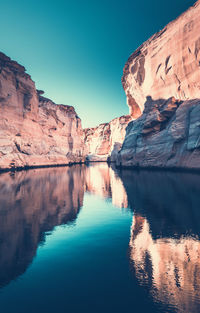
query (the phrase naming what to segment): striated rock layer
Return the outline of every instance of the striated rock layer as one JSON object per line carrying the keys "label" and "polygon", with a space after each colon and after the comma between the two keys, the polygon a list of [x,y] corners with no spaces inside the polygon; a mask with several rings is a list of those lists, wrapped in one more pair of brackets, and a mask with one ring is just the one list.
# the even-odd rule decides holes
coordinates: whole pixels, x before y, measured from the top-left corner
{"label": "striated rock layer", "polygon": [[142,116],[128,125],[124,142],[122,148],[117,157],[117,165],[128,166],[151,167],[163,167],[174,168],[178,167],[187,168],[200,168],[200,100],[190,100],[182,102],[171,97],[169,100],[147,101],[146,107]]}
{"label": "striated rock layer", "polygon": [[72,106],[61,105],[57,105],[47,98],[42,97],[43,92],[36,90],[35,85],[30,76],[25,72],[25,68],[0,52],[0,170],[14,167],[39,166],[67,164],[71,162],[79,162],[83,160],[84,156],[84,150],[83,133],[80,120]]}
{"label": "striated rock layer", "polygon": [[107,161],[109,157],[111,161],[115,160],[118,152],[121,148],[125,135],[125,131],[128,124],[132,119],[131,115],[122,116],[114,119],[108,123],[101,124],[95,128],[88,128],[84,129],[84,139],[86,150],[88,160],[93,161]]}
{"label": "striated rock layer", "polygon": [[123,146],[117,157],[117,164],[124,166],[155,167],[165,167],[200,168],[200,101],[200,62],[200,1],[197,1],[194,6],[184,13],[174,21],[169,24],[161,31],[150,38],[132,54],[125,65],[122,83],[127,96],[127,100],[132,117],[137,119],[129,124]]}

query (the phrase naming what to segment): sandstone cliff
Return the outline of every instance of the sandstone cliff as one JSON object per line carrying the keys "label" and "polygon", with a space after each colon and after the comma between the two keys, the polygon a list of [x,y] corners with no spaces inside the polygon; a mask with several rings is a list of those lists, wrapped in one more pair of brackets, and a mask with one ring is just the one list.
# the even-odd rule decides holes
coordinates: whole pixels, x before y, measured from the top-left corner
{"label": "sandstone cliff", "polygon": [[83,160],[84,154],[83,131],[82,133],[81,121],[72,106],[57,105],[50,100],[41,96],[42,91],[37,91],[34,83],[29,75],[25,72],[25,68],[0,52],[0,170],[15,167],[37,166],[67,164],[70,162],[79,162]]}
{"label": "sandstone cliff", "polygon": [[200,108],[200,83],[200,37],[199,33],[200,27],[200,1],[197,1],[194,6],[184,13],[178,18],[148,40],[131,55],[124,68],[124,73],[122,79],[122,83],[127,96],[127,102],[129,106],[131,115],[137,119],[129,124],[122,149],[118,155],[117,165],[126,166],[155,167],[165,167],[200,168],[200,126],[200,120],[199,116]]}
{"label": "sandstone cliff", "polygon": [[87,155],[88,160],[93,161],[107,161],[108,157],[112,161],[116,159],[116,155],[121,148],[125,135],[125,131],[128,124],[132,119],[130,115],[125,115],[127,116],[122,116],[114,119],[108,123],[101,124],[95,128],[90,128],[84,129],[84,137],[85,147]]}

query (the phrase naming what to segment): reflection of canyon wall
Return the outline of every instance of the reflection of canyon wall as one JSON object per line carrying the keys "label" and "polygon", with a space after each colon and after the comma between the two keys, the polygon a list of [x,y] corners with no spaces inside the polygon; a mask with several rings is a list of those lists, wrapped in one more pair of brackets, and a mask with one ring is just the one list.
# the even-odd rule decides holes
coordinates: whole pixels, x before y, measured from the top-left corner
{"label": "reflection of canyon wall", "polygon": [[81,168],[75,166],[72,168],[63,168],[47,170],[48,169],[38,170],[33,170],[26,172],[19,172],[12,175],[7,173],[0,175],[0,251],[0,285],[3,285],[24,272],[36,253],[37,247],[40,242],[44,240],[44,232],[53,230],[54,226],[67,223],[75,220],[80,209],[83,204],[84,188],[84,177]]}
{"label": "reflection of canyon wall", "polygon": [[115,161],[117,153],[121,148],[125,135],[125,131],[128,124],[132,119],[130,115],[123,116],[114,119],[108,123],[101,124],[95,128],[90,128],[84,129],[84,133],[85,139],[84,139],[86,147],[87,158],[91,161],[107,161],[108,157],[111,157],[111,161]]}
{"label": "reflection of canyon wall", "polygon": [[148,171],[136,171],[122,170],[117,172],[121,179],[127,194],[128,202],[129,207],[134,211],[133,221],[131,229],[130,250],[130,260],[137,278],[142,285],[149,289],[156,302],[164,303],[172,307],[177,307],[178,312],[200,312],[196,305],[200,290],[200,199],[200,175],[188,173],[179,173]]}
{"label": "reflection of canyon wall", "polygon": [[127,197],[126,192],[120,178],[116,175],[115,171],[105,163],[100,163],[98,164],[94,164],[91,166],[89,166],[85,176],[85,191],[107,198],[111,198],[112,200],[113,205],[114,205],[120,208],[127,208]]}
{"label": "reflection of canyon wall", "polygon": [[30,76],[25,72],[25,68],[9,58],[0,52],[0,170],[6,168],[43,165],[64,164],[71,162],[78,162],[83,160],[84,152],[83,133],[80,120],[72,106],[57,105],[50,100],[42,96],[42,91],[36,90],[35,85]]}
{"label": "reflection of canyon wall", "polygon": [[135,213],[146,217],[151,226],[152,235],[154,239],[161,237],[170,237],[176,234],[179,238],[183,235],[190,234],[197,234],[200,238],[200,209],[199,211],[200,203],[200,174],[164,172],[152,171],[141,171],[123,170],[117,172],[123,183],[128,199],[128,205]]}
{"label": "reflection of canyon wall", "polygon": [[88,192],[108,198],[111,198],[114,205],[120,208],[127,207],[127,200],[126,193],[120,179],[115,174],[111,167],[109,168],[106,163],[101,164],[94,164],[89,166],[83,165],[75,165],[71,167],[44,169],[39,169],[10,173],[5,173],[0,175],[0,286],[2,286],[23,273],[31,262],[36,253],[38,245],[45,240],[45,232],[52,231],[55,226],[72,222],[76,219],[80,209],[83,205],[84,192]]}
{"label": "reflection of canyon wall", "polygon": [[136,119],[128,125],[124,142],[122,148],[117,157],[117,164],[122,166],[133,167],[137,167],[200,168],[200,96],[200,72],[199,68],[200,62],[200,1],[197,1],[195,5],[189,9],[174,21],[170,23],[162,30],[154,35],[137,49],[129,58],[124,68],[122,83],[127,96],[127,100],[131,115]]}
{"label": "reflection of canyon wall", "polygon": [[130,249],[130,258],[134,265],[136,276],[142,285],[148,285],[148,286],[155,301],[159,301],[173,307],[177,308],[178,312],[199,312],[199,306],[194,298],[198,299],[200,290],[200,241],[191,237],[182,237],[179,239],[165,238],[153,239],[151,234],[149,225],[146,219],[141,216],[133,216],[133,222],[131,230]]}

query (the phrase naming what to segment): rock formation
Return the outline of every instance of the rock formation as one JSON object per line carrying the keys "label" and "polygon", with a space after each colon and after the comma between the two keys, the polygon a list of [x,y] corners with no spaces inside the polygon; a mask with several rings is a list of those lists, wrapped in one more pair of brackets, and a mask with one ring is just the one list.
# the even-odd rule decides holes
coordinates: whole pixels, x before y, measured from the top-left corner
{"label": "rock formation", "polygon": [[83,160],[84,154],[83,131],[82,133],[81,121],[72,106],[57,105],[50,100],[42,96],[43,91],[37,91],[34,83],[29,75],[25,72],[25,68],[0,52],[0,170],[15,167],[40,166],[66,164],[73,162],[79,162]]}
{"label": "rock formation", "polygon": [[118,152],[121,148],[125,135],[125,131],[128,124],[132,119],[130,115],[125,115],[127,116],[122,116],[114,119],[108,123],[101,124],[95,128],[88,128],[84,129],[84,140],[86,147],[86,151],[88,160],[93,161],[107,161],[108,157],[112,161],[114,161]]}
{"label": "rock formation", "polygon": [[127,96],[127,100],[132,117],[137,119],[129,124],[123,146],[117,158],[117,164],[124,166],[186,168],[200,168],[200,120],[199,116],[200,108],[200,83],[200,37],[199,33],[200,27],[200,1],[197,1],[194,6],[184,13],[178,18],[148,40],[132,54],[125,65],[122,83]]}
{"label": "rock formation", "polygon": [[130,113],[135,117],[140,116],[144,110],[144,106],[147,96],[151,96],[154,100],[161,99],[167,99],[173,96],[177,99],[186,100],[200,97],[200,36],[199,32],[200,26],[200,1],[197,1],[194,6],[190,8],[178,18],[174,21],[170,23],[162,30],[154,35],[137,49],[129,58],[124,68],[122,83],[127,96],[127,101],[130,109]]}
{"label": "rock formation", "polygon": [[200,100],[189,100],[184,102],[171,98],[166,101],[161,99],[156,101],[147,100],[145,109],[142,116],[135,121],[132,121],[128,126],[124,143],[122,148],[117,157],[117,164],[123,166],[156,167],[163,167],[174,168],[178,167],[185,168],[200,168],[200,118]]}

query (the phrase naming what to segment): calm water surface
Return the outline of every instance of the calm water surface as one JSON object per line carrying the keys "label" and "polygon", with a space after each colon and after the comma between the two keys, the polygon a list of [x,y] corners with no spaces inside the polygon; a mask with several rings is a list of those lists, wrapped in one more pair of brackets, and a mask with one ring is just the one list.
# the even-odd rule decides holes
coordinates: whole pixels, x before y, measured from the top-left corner
{"label": "calm water surface", "polygon": [[200,312],[200,176],[195,174],[159,172],[137,172],[126,170],[118,171],[104,163],[99,163],[88,166],[84,165],[63,168],[41,169],[1,174],[0,179],[0,313],[57,313],[68,312],[72,313],[141,312]]}

